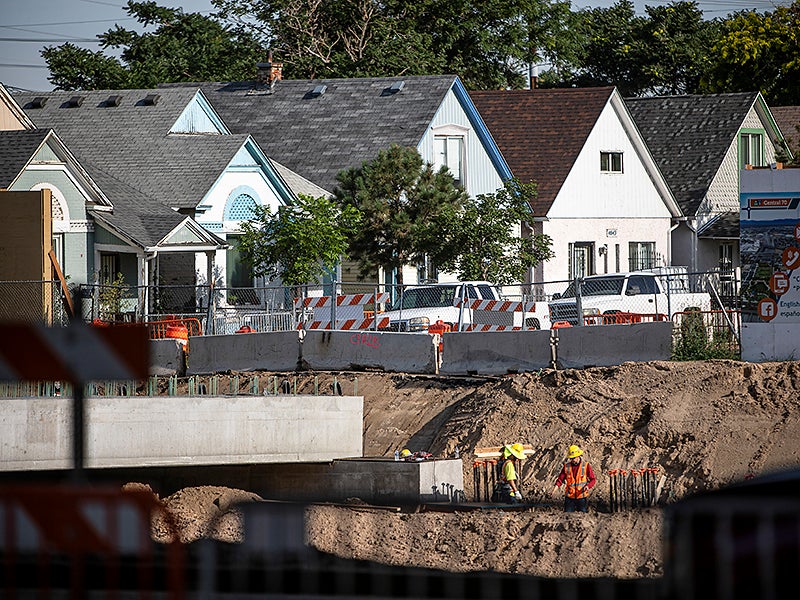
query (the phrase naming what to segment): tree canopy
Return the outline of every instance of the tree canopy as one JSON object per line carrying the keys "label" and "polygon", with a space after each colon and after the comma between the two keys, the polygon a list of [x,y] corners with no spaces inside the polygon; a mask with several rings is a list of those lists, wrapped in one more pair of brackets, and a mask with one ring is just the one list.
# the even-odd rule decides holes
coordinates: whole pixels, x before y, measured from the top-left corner
{"label": "tree canopy", "polygon": [[279,276],[286,285],[294,286],[321,281],[324,274],[333,270],[347,250],[349,236],[357,229],[361,216],[357,210],[349,206],[338,207],[332,200],[323,197],[317,198],[301,195],[295,203],[282,206],[274,213],[264,206],[257,206],[253,220],[242,223],[239,247],[245,260],[251,265],[254,275],[272,278]]}
{"label": "tree canopy", "polygon": [[100,51],[94,52],[80,48],[70,43],[45,48],[42,52],[50,70],[49,80],[56,88],[65,90],[86,89],[122,89],[155,87],[159,83],[190,81],[224,81],[254,78],[257,63],[264,58],[265,52],[253,35],[241,28],[226,26],[219,20],[196,13],[185,13],[180,9],[160,7],[155,1],[136,2],[129,0],[126,11],[143,26],[156,26],[153,32],[140,33],[117,26],[97,36],[104,50],[112,49],[121,50],[120,59]]}
{"label": "tree canopy", "polygon": [[532,220],[533,215],[530,204],[536,195],[536,186],[532,184],[522,184],[516,180],[510,180],[495,193],[479,195],[467,201],[463,211],[457,220],[456,247],[458,251],[455,255],[440,258],[432,254],[434,261],[443,269],[457,273],[461,280],[487,280],[498,285],[507,285],[524,281],[529,269],[552,257],[550,236],[540,235],[522,236],[519,229],[522,223]]}
{"label": "tree canopy", "polygon": [[739,12],[722,24],[721,34],[716,40],[711,51],[711,67],[701,86],[702,91],[715,93],[760,90],[770,104],[779,105],[800,105],[800,0],[796,0],[788,7],[778,6],[771,12],[759,13],[755,11]]}
{"label": "tree canopy", "polygon": [[211,0],[219,12],[211,17],[158,6],[155,1],[128,2],[126,11],[152,30],[141,34],[118,26],[99,35],[103,51],[93,52],[69,43],[42,50],[51,72],[50,81],[60,89],[81,89],[151,87],[159,83],[185,81],[236,81],[254,79],[256,64],[265,60],[270,49],[283,65],[285,79],[457,74],[469,89],[524,88],[529,68],[542,68],[539,80],[541,87],[616,85],[624,96],[761,90],[769,104],[800,104],[800,23],[800,1],[765,12],[744,11],[707,21],[696,1],[675,1],[665,6],[648,6],[644,15],[637,15],[631,0],[620,0],[610,7],[572,11],[568,0]]}
{"label": "tree canopy", "polygon": [[357,260],[362,274],[374,273],[380,267],[398,272],[398,283],[402,284],[402,266],[422,262],[426,255],[435,254],[440,260],[456,250],[452,243],[457,232],[455,220],[467,200],[467,194],[458,186],[445,168],[435,171],[431,164],[425,162],[415,149],[395,145],[379,152],[375,159],[341,172],[336,176],[339,183],[334,193],[340,205],[355,207],[363,216],[362,223],[350,241],[349,252],[351,257]]}

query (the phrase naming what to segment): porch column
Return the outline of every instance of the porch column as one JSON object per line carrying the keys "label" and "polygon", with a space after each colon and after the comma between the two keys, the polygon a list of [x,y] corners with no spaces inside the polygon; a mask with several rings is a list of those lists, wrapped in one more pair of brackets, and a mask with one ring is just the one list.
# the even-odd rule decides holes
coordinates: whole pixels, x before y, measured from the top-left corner
{"label": "porch column", "polygon": [[205,252],[206,256],[207,265],[206,278],[207,285],[209,286],[209,293],[207,305],[210,305],[212,297],[210,291],[212,286],[214,282],[214,269],[216,257],[216,250],[209,250]]}

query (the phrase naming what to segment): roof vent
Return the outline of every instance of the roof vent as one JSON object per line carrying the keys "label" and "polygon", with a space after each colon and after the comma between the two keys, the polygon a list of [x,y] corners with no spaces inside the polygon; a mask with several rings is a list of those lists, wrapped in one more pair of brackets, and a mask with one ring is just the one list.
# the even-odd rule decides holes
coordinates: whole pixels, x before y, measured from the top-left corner
{"label": "roof vent", "polygon": [[107,98],[105,102],[105,106],[110,107],[115,107],[119,106],[122,99],[122,95],[112,95]]}
{"label": "roof vent", "polygon": [[152,94],[148,94],[143,100],[143,104],[146,105],[155,106],[159,102],[160,98],[160,94],[154,93]]}
{"label": "roof vent", "polygon": [[395,94],[399,92],[404,88],[405,84],[405,80],[402,80],[393,82],[391,86],[385,89],[390,94]]}
{"label": "roof vent", "polygon": [[40,97],[36,97],[31,101],[30,106],[32,108],[42,108],[44,107],[46,103],[48,98],[46,97],[38,96]]}
{"label": "roof vent", "polygon": [[72,97],[68,100],[67,105],[69,107],[80,107],[83,103],[85,99],[85,96],[79,96],[77,95]]}
{"label": "roof vent", "polygon": [[322,84],[315,86],[312,90],[307,93],[307,97],[315,98],[320,96],[324,94],[327,88],[327,85]]}

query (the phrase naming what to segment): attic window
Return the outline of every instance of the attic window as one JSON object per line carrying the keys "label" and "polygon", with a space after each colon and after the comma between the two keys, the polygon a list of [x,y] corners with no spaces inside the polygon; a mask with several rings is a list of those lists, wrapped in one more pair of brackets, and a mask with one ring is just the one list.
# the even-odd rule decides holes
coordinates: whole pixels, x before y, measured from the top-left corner
{"label": "attic window", "polygon": [[321,84],[314,87],[308,94],[311,97],[318,97],[324,94],[327,88],[327,85]]}
{"label": "attic window", "polygon": [[143,104],[153,106],[157,104],[160,99],[160,94],[148,94],[143,100]]}
{"label": "attic window", "polygon": [[36,108],[36,109],[44,107],[46,103],[48,98],[46,97],[35,97],[31,102],[30,104],[31,108]]}
{"label": "attic window", "polygon": [[80,107],[83,103],[85,99],[85,96],[80,96],[76,95],[76,96],[71,97],[67,103],[68,108],[69,107]]}
{"label": "attic window", "polygon": [[623,152],[600,152],[600,170],[604,173],[623,173]]}
{"label": "attic window", "polygon": [[122,99],[122,95],[112,95],[107,98],[105,102],[105,106],[110,107],[115,107],[119,106]]}

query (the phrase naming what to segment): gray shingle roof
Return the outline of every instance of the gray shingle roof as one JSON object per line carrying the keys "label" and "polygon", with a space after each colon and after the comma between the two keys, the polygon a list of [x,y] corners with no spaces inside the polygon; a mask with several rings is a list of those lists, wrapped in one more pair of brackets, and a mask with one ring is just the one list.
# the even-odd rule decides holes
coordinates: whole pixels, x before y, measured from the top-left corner
{"label": "gray shingle roof", "polygon": [[[22,93],[14,96],[37,127],[49,127],[55,130],[70,149],[92,174],[92,168],[100,169],[168,206],[192,209],[199,203],[248,137],[244,135],[168,134],[169,130],[197,93],[197,88],[175,88],[159,90],[108,90],[77,92]],[[49,98],[43,108],[36,108],[30,103],[37,95]],[[144,97],[157,92],[161,96],[156,104],[144,104]],[[69,102],[76,94],[85,98],[80,106],[70,106]],[[108,106],[105,101],[111,96],[121,96],[118,106]]]}
{"label": "gray shingle roof", "polygon": [[172,210],[133,187],[98,168],[89,166],[87,170],[92,170],[93,178],[101,189],[113,200],[114,208],[112,213],[94,211],[95,218],[109,224],[113,230],[123,232],[142,247],[154,246],[165,236],[181,223],[186,217]]}
{"label": "gray shingle roof", "polygon": [[[255,89],[253,82],[224,83],[195,83],[190,85],[200,87],[233,133],[251,133],[267,155],[321,187],[332,191],[336,186],[336,176],[339,171],[373,159],[378,151],[394,144],[416,147],[432,121],[445,96],[455,82],[455,76],[410,76],[406,77],[278,81],[272,91]],[[390,85],[400,81],[405,83],[398,93],[389,93]],[[325,86],[325,92],[315,97],[311,92],[318,86]],[[170,84],[159,89],[174,89]]]}
{"label": "gray shingle roof", "polygon": [[5,189],[12,183],[29,162],[38,148],[49,134],[51,130],[44,129],[40,130],[18,130],[0,131],[0,189]]}
{"label": "gray shingle roof", "polygon": [[694,216],[723,161],[745,118],[757,99],[758,92],[743,93],[671,96],[624,99],[656,162],[670,186],[681,209],[688,216]]}
{"label": "gray shingle roof", "polygon": [[740,215],[738,211],[723,212],[701,229],[698,233],[698,238],[711,239],[739,239],[740,235]]}

